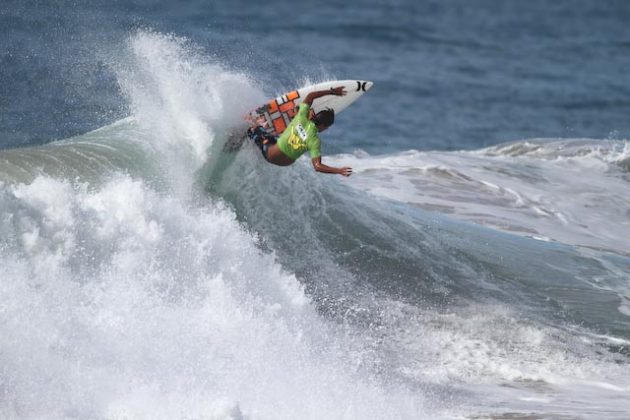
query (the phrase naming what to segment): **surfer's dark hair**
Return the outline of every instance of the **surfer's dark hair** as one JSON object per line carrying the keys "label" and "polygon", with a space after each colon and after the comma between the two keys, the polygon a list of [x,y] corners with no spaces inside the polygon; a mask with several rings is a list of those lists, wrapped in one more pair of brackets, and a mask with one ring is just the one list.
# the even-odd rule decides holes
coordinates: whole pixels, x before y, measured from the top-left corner
{"label": "surfer's dark hair", "polygon": [[317,125],[322,125],[327,127],[332,125],[334,123],[335,115],[334,110],[330,108],[326,108],[326,109],[319,112],[313,117],[313,122]]}

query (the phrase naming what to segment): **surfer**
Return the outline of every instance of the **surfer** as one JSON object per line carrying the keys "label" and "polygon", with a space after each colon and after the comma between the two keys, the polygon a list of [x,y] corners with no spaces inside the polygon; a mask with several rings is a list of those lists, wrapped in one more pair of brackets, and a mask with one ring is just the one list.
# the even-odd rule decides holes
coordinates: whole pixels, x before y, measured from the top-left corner
{"label": "surfer", "polygon": [[299,111],[289,124],[285,130],[278,138],[268,133],[263,126],[258,125],[248,130],[248,135],[261,150],[263,155],[268,162],[281,166],[287,166],[292,164],[303,154],[308,150],[314,168],[317,172],[339,174],[347,177],[352,174],[352,169],[348,167],[335,168],[324,164],[321,160],[320,140],[318,134],[329,128],[334,122],[334,110],[328,108],[310,116],[313,100],[328,95],[343,96],[347,94],[342,86],[328,90],[322,90],[309,93],[299,106]]}

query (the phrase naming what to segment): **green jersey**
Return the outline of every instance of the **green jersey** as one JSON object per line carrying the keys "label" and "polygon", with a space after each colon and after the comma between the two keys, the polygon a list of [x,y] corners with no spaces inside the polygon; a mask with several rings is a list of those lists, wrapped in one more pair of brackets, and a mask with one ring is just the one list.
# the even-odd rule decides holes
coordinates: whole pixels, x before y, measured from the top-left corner
{"label": "green jersey", "polygon": [[312,159],[321,156],[320,145],[320,140],[317,134],[318,132],[316,125],[309,119],[310,106],[304,103],[299,106],[299,110],[297,114],[277,140],[277,144],[283,154],[294,160],[298,159],[301,155],[308,151]]}

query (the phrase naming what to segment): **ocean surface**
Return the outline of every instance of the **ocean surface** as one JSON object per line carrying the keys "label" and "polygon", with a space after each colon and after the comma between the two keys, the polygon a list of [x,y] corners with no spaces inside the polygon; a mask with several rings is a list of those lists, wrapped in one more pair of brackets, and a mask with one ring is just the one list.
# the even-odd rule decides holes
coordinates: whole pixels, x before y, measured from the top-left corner
{"label": "ocean surface", "polygon": [[[353,2],[139,1],[0,1],[0,419],[630,419],[630,29],[629,1],[357,1]],[[314,173],[307,157],[284,169],[267,164],[249,143],[237,153],[223,152],[229,136],[243,131],[242,115],[269,98],[304,85],[335,79],[372,80],[375,86],[337,119],[322,136],[324,163],[355,168],[351,178]]]}

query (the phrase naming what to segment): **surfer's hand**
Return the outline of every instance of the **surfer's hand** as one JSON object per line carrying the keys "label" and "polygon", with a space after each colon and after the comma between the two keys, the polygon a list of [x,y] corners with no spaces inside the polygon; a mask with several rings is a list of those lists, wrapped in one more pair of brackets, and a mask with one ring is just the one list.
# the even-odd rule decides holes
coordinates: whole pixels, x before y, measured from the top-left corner
{"label": "surfer's hand", "polygon": [[343,86],[338,86],[340,87],[332,88],[331,88],[330,92],[332,95],[339,96],[345,96],[347,93]]}
{"label": "surfer's hand", "polygon": [[343,176],[348,177],[351,175],[352,175],[352,168],[348,167],[344,167],[339,169],[339,174]]}

